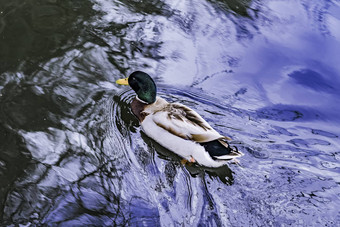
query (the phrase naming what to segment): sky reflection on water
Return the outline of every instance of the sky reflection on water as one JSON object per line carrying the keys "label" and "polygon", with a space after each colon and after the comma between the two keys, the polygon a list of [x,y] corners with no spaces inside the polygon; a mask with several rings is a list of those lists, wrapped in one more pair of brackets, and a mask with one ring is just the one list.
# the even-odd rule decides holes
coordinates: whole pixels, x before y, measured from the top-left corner
{"label": "sky reflection on water", "polygon": [[[239,1],[235,0],[165,1],[156,0],[150,1],[62,1],[44,0],[8,1],[2,0],[0,4],[0,217],[2,226],[11,226],[19,224],[37,226],[110,226],[114,225],[167,226],[173,225],[206,226],[334,226],[340,223],[340,215],[338,209],[340,191],[339,164],[339,99],[340,11],[340,1]],[[177,101],[192,107],[220,132],[233,138],[233,143],[245,154],[238,165],[234,163],[217,169],[181,165],[179,158],[143,134],[129,107],[133,92],[117,86],[114,81],[136,70],[143,70],[151,74],[159,86],[159,94],[170,101]]]}

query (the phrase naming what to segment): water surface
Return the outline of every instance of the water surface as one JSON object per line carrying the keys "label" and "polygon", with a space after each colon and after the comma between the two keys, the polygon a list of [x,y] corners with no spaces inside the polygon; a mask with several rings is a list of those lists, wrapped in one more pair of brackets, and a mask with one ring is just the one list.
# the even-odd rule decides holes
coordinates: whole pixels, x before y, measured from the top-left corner
{"label": "water surface", "polygon": [[[2,0],[0,6],[0,219],[3,226],[15,226],[21,224],[27,226],[111,226],[115,225],[148,226],[339,226],[340,182],[339,102],[340,72],[340,5],[340,1],[274,1],[209,0],[161,1],[132,1],[83,0],[73,1],[39,0],[10,1]],[[245,154],[239,161],[217,169],[204,168],[196,165],[182,165],[179,157],[162,147],[143,133],[128,106],[135,94],[125,87],[116,85],[114,81],[136,70],[143,70],[154,78],[159,88],[159,95],[170,101],[182,103],[196,110],[220,133],[230,136],[237,147]]]}

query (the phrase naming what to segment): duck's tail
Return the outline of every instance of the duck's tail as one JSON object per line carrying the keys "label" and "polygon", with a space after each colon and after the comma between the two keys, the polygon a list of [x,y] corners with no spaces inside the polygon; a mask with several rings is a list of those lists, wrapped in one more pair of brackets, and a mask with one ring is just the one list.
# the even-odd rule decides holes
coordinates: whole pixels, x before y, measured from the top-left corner
{"label": "duck's tail", "polygon": [[201,144],[213,159],[218,160],[230,160],[243,156],[243,153],[240,152],[236,146],[231,146],[226,139],[220,139],[212,141],[203,143],[201,143]]}

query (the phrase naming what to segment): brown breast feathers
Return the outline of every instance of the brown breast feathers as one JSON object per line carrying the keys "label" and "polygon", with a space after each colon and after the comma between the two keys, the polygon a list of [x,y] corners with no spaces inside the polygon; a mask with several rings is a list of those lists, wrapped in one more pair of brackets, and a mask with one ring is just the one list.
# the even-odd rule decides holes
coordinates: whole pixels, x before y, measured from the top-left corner
{"label": "brown breast feathers", "polygon": [[135,98],[132,102],[131,104],[131,108],[133,113],[138,119],[141,123],[143,121],[146,116],[146,113],[143,113],[143,111],[147,105],[147,104],[141,102]]}

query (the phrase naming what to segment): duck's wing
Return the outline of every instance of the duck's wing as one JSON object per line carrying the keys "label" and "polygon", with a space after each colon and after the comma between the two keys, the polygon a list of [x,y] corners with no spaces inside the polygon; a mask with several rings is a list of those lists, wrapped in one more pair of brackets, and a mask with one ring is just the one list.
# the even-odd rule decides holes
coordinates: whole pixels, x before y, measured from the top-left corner
{"label": "duck's wing", "polygon": [[186,106],[178,103],[170,103],[163,108],[154,112],[152,118],[156,125],[166,130],[172,134],[187,140],[191,140],[196,142],[201,143],[207,142],[219,139],[231,139],[221,135],[215,130],[197,113],[193,110]]}

